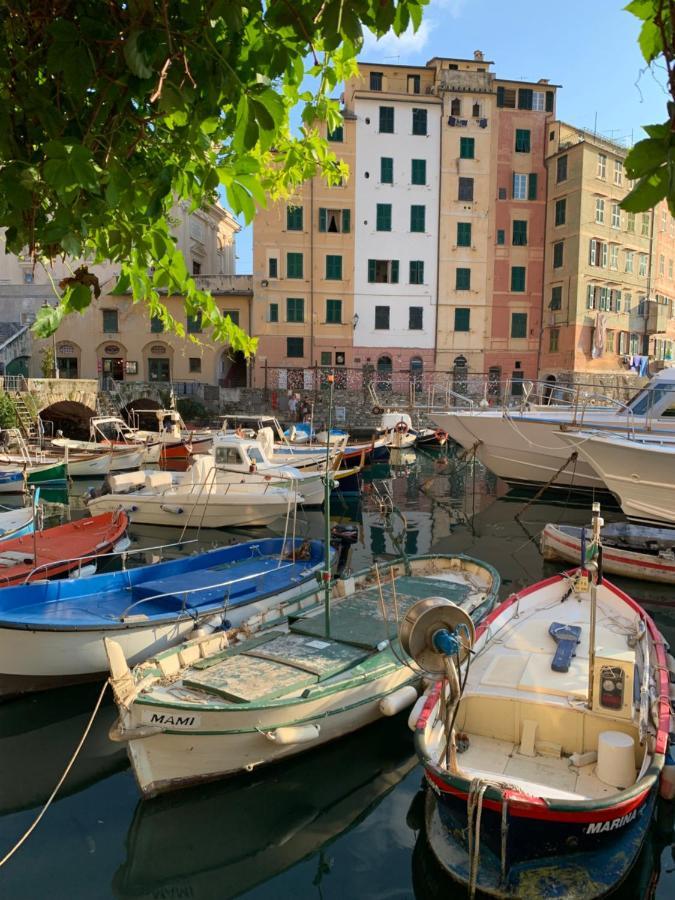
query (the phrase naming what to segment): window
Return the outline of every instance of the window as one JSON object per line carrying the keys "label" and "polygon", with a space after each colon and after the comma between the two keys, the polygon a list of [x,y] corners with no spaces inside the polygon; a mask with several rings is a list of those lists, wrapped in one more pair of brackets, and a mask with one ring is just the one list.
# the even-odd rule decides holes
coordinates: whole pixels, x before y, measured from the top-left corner
{"label": "window", "polygon": [[28,284],[32,284],[34,281],[34,272],[24,271],[23,276],[23,282]]}
{"label": "window", "polygon": [[595,205],[595,222],[599,224],[604,224],[605,202],[603,198],[596,198]]}
{"label": "window", "polygon": [[278,259],[275,257],[270,257],[268,260],[268,278],[272,278],[276,279],[278,276]]}
{"label": "window", "polygon": [[385,157],[380,158],[380,182],[382,183],[393,184],[393,158]]}
{"label": "window", "polygon": [[386,260],[368,259],[368,281],[371,283],[398,283],[399,279],[399,260]]}
{"label": "window", "polygon": [[300,323],[304,322],[304,300],[301,298],[287,298],[286,303],[286,320],[290,323]]}
{"label": "window", "polygon": [[527,313],[511,313],[511,329],[510,334],[511,338],[527,338]]}
{"label": "window", "polygon": [[391,227],[392,208],[391,204],[376,204],[376,231],[391,231]]}
{"label": "window", "polygon": [[158,359],[152,358],[148,360],[148,380],[151,381],[168,382],[171,380],[170,365],[170,361],[167,359]]}
{"label": "window", "polygon": [[457,238],[456,240],[457,246],[470,247],[472,239],[472,228],[471,223],[465,223],[459,222],[457,225]]}
{"label": "window", "polygon": [[394,108],[389,106],[379,106],[379,133],[394,133]]}
{"label": "window", "polygon": [[623,167],[623,162],[619,159],[614,159],[614,184],[620,186],[622,185]]}
{"label": "window", "polygon": [[382,72],[371,71],[369,78],[369,84],[370,90],[375,91],[382,91],[383,85],[383,76]]}
{"label": "window", "polygon": [[606,174],[607,156],[603,153],[598,153],[597,173],[597,177],[602,179],[606,179]]}
{"label": "window", "polygon": [[417,185],[426,185],[426,159],[413,159],[411,162],[411,183]]}
{"label": "window", "polygon": [[630,250],[626,250],[625,263],[625,273],[633,273],[634,269],[634,251]]}
{"label": "window", "polygon": [[202,332],[202,316],[200,312],[194,315],[187,315],[186,319],[187,331],[189,334],[200,333]]}
{"label": "window", "polygon": [[303,231],[303,206],[297,206],[289,205],[287,208],[287,231]]}
{"label": "window", "polygon": [[410,210],[410,231],[413,232],[421,233],[425,232],[425,205],[411,205]]}
{"label": "window", "polygon": [[413,108],[412,111],[412,135],[427,135],[427,109]]}
{"label": "window", "polygon": [[470,137],[460,137],[460,158],[469,159],[474,159],[475,139]]}
{"label": "window", "polygon": [[457,332],[470,332],[470,308],[455,308],[454,313],[454,330]]}
{"label": "window", "polygon": [[630,233],[635,233],[635,212],[628,212],[626,219],[626,231]]}
{"label": "window", "polygon": [[559,344],[559,328],[551,328],[549,334],[549,352],[557,352]]}
{"label": "window", "polygon": [[619,332],[619,354],[623,355],[627,354],[628,350],[628,332]]}
{"label": "window", "polygon": [[556,180],[558,184],[567,180],[567,156],[566,155],[558,157],[557,161],[556,172]]}
{"label": "window", "polygon": [[631,333],[629,337],[629,351],[631,355],[637,354],[640,348],[640,335],[635,333]]}
{"label": "window", "polygon": [[321,351],[320,360],[320,364],[323,366],[332,366],[332,351]]}
{"label": "window", "polygon": [[497,107],[515,108],[516,104],[516,93],[515,89],[508,89],[501,86],[497,88]]}
{"label": "window", "polygon": [[524,88],[520,88],[518,91],[518,109],[524,109],[531,110],[533,102],[533,93],[532,89]]}
{"label": "window", "polygon": [[326,323],[331,324],[342,324],[342,300],[338,299],[327,299],[326,304]]}
{"label": "window", "polygon": [[613,201],[612,206],[611,227],[615,229],[619,229],[621,224],[620,212],[620,208],[619,203]]}
{"label": "window", "polygon": [[102,312],[102,329],[104,333],[118,333],[118,311],[114,309],[104,309]]}
{"label": "window", "polygon": [[273,323],[277,323],[279,320],[278,303],[270,303],[268,310],[268,322]]}
{"label": "window", "polygon": [[511,269],[511,292],[525,292],[526,271],[525,267],[513,266]]}
{"label": "window", "polygon": [[668,278],[671,279],[673,278],[673,259],[669,257],[668,262]]}
{"label": "window", "polygon": [[661,231],[664,232],[667,230],[667,217],[666,210],[664,207],[661,211]]}
{"label": "window", "polygon": [[303,278],[303,254],[296,252],[289,252],[287,255],[287,277],[301,279]]}
{"label": "window", "polygon": [[593,284],[589,284],[587,288],[586,303],[586,308],[591,309],[595,308],[595,288]]}
{"label": "window", "polygon": [[532,109],[536,111],[545,111],[545,92],[541,91],[533,91],[532,104]]}
{"label": "window", "polygon": [[304,339],[301,337],[287,337],[287,358],[300,358],[304,357]]}
{"label": "window", "polygon": [[390,306],[381,306],[375,305],[375,330],[389,330],[390,326]]}
{"label": "window", "polygon": [[664,277],[665,273],[665,257],[662,253],[659,257],[659,275]]}
{"label": "window", "polygon": [[501,229],[498,229],[497,232],[496,241],[498,245],[504,245],[505,243],[505,230]]}
{"label": "window", "polygon": [[650,218],[649,213],[643,213],[642,216],[641,234],[648,237],[650,232]]}
{"label": "window", "polygon": [[342,255],[326,255],[326,280],[342,280]]}
{"label": "window", "polygon": [[563,198],[556,201],[555,206],[555,226],[564,225],[566,220],[566,198]]}
{"label": "window", "polygon": [[552,286],[551,293],[551,300],[548,307],[552,310],[560,310],[562,307],[562,285]]}
{"label": "window", "polygon": [[537,200],[537,173],[533,173],[528,175],[528,200]]}
{"label": "window", "polygon": [[513,178],[513,199],[518,200],[525,200],[527,197],[527,175],[514,173]]}
{"label": "window", "polygon": [[189,373],[201,373],[201,358],[197,357],[196,358],[192,357],[194,358],[189,358]]}
{"label": "window", "polygon": [[515,134],[515,152],[530,153],[530,130],[526,129],[516,129]]}
{"label": "window", "polygon": [[150,327],[151,333],[162,333],[164,330],[164,324],[160,316],[153,316],[151,318]]}
{"label": "window", "polygon": [[564,251],[564,241],[560,241],[553,244],[553,268],[559,268],[563,266]]}
{"label": "window", "polygon": [[420,94],[420,83],[421,79],[419,74],[413,74],[407,76],[407,92],[414,94]]}
{"label": "window", "polygon": [[612,244],[610,247],[610,252],[609,265],[610,269],[618,270],[618,266],[619,244]]}
{"label": "window", "polygon": [[461,116],[461,102],[459,98],[454,98],[451,102],[451,115],[457,117]]}
{"label": "window", "polygon": [[350,229],[350,209],[335,209],[319,208],[319,232],[338,233],[349,233]]}
{"label": "window", "polygon": [[339,125],[333,130],[327,132],[327,140],[331,142],[343,142],[344,138],[343,129],[343,125]]}
{"label": "window", "polygon": [[606,330],[606,348],[607,352],[611,353],[615,353],[615,332],[612,330]]}
{"label": "window", "polygon": [[424,261],[418,260],[411,260],[409,264],[409,283],[412,284],[420,285],[424,283]]}
{"label": "window", "polygon": [[470,290],[471,282],[471,272],[470,268],[456,268],[456,283],[455,288],[457,291]]}
{"label": "window", "polygon": [[498,199],[501,200],[506,200],[507,198],[507,192],[506,188],[499,188],[498,191]]}
{"label": "window", "polygon": [[413,306],[415,307],[409,307],[409,330],[423,330],[423,307]]}
{"label": "window", "polygon": [[648,258],[646,253],[639,253],[639,269],[638,274],[641,276],[647,276],[647,262]]}
{"label": "window", "polygon": [[600,245],[601,255],[601,261],[600,265],[604,268],[606,268],[608,263],[608,246],[605,242]]}
{"label": "window", "polygon": [[513,220],[512,245],[517,246],[527,246],[527,221],[523,220]]}
{"label": "window", "polygon": [[481,110],[480,103],[474,102],[472,106],[472,118],[481,118]]}
{"label": "window", "polygon": [[474,178],[460,177],[458,181],[458,201],[473,201]]}

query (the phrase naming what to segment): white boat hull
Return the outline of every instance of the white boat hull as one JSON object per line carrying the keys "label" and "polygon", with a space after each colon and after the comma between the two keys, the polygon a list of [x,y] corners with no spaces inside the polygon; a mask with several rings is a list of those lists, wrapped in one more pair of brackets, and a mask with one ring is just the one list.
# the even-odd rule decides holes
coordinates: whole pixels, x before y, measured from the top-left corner
{"label": "white boat hull", "polygon": [[[250,711],[222,710],[187,711],[179,706],[155,706],[136,701],[123,728],[167,728],[164,732],[128,742],[128,748],[139,787],[144,795],[152,796],[165,790],[220,777],[274,762],[344,736],[382,717],[379,705],[381,698],[414,679],[408,667],[400,667],[378,679],[370,680],[341,693],[339,709],[331,709],[329,699],[319,697],[313,702],[301,701],[278,708],[271,706]],[[309,742],[283,743],[271,741],[264,733],[298,723],[319,728],[317,737]]]}

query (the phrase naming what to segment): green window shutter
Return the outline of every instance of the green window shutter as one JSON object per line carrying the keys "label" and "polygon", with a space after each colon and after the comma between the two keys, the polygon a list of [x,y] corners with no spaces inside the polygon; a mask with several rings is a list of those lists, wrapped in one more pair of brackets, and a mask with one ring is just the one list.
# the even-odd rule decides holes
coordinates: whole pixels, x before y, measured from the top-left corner
{"label": "green window shutter", "polygon": [[425,205],[411,205],[410,212],[410,232],[424,233],[425,229]]}
{"label": "green window shutter", "polygon": [[512,313],[511,318],[511,338],[527,338],[527,313]]}
{"label": "green window shutter", "polygon": [[342,255],[326,255],[326,279],[335,280],[342,280]]}
{"label": "green window shutter", "polygon": [[153,316],[151,319],[151,333],[162,333],[164,330],[164,323],[160,317]]}
{"label": "green window shutter", "polygon": [[471,270],[468,268],[456,268],[456,290],[470,290],[471,282]]}
{"label": "green window shutter", "polygon": [[460,137],[460,158],[470,159],[474,159],[474,154],[475,142],[474,138],[468,137]]}
{"label": "green window shutter", "polygon": [[529,129],[516,129],[515,134],[515,151],[529,153],[530,151],[530,140],[531,134]]}
{"label": "green window shutter", "polygon": [[497,239],[496,241],[498,245],[504,245],[505,243],[505,230],[501,229],[500,229],[498,230],[497,231]]}
{"label": "green window shutter", "polygon": [[319,232],[326,232],[327,228],[327,209],[322,207],[323,208],[319,208]]}
{"label": "green window shutter", "polygon": [[277,279],[278,275],[278,261],[276,257],[270,257],[268,261],[268,277]]}
{"label": "green window shutter", "polygon": [[566,218],[566,200],[567,199],[563,198],[556,201],[555,208],[555,225],[557,226],[565,224]]}
{"label": "green window shutter", "polygon": [[303,206],[297,206],[289,205],[287,208],[287,230],[299,231],[303,230]]}
{"label": "green window shutter", "polygon": [[513,220],[513,227],[512,244],[515,246],[527,246],[527,221],[519,220]]}
{"label": "green window shutter", "polygon": [[411,260],[409,264],[409,284],[424,284],[424,261],[415,260]]}
{"label": "green window shutter", "polygon": [[342,233],[350,233],[350,209],[342,209]]}
{"label": "green window shutter", "polygon": [[332,131],[327,131],[327,140],[333,142],[343,142],[344,138],[343,129],[343,125],[340,125]]}
{"label": "green window shutter", "polygon": [[368,259],[368,283],[375,283],[376,271],[376,259]]}
{"label": "green window shutter", "polygon": [[392,208],[391,204],[376,204],[376,231],[391,231],[391,212]]}
{"label": "green window shutter", "polygon": [[287,298],[286,303],[286,320],[290,323],[304,323],[304,300],[301,298]]}
{"label": "green window shutter", "polygon": [[393,184],[393,158],[385,157],[381,157],[380,162],[380,182],[383,183]]}
{"label": "green window shutter", "polygon": [[278,303],[271,303],[269,306],[269,322],[276,323],[278,322]]}
{"label": "green window shutter", "polygon": [[518,108],[521,109],[531,110],[533,103],[533,89],[520,88],[518,91]]}
{"label": "green window shutter", "polygon": [[528,175],[528,200],[537,200],[537,173],[533,173]]}
{"label": "green window shutter", "polygon": [[338,299],[327,299],[326,304],[326,322],[330,324],[342,324],[342,301]]}
{"label": "green window shutter", "polygon": [[391,260],[391,283],[399,283],[399,260]]}
{"label": "green window shutter", "polygon": [[455,308],[454,313],[454,330],[460,332],[468,332],[470,329],[470,309],[466,308]]}
{"label": "green window shutter", "polygon": [[497,107],[504,107],[504,95],[505,91],[504,87],[501,86],[497,88]]}
{"label": "green window shutter", "polygon": [[382,106],[379,109],[379,133],[394,133],[394,107]]}
{"label": "green window shutter", "polygon": [[422,159],[412,159],[412,166],[411,183],[417,185],[426,185],[426,160]]}
{"label": "green window shutter", "polygon": [[562,305],[562,286],[553,286],[551,292],[551,300],[548,307],[552,310],[560,310]]}
{"label": "green window shutter", "polygon": [[471,246],[472,228],[471,223],[465,223],[459,222],[457,225],[457,246],[469,247]]}
{"label": "green window shutter", "polygon": [[553,112],[554,102],[554,91],[547,91],[545,99],[545,110],[548,112]]}
{"label": "green window shutter", "polygon": [[511,292],[525,292],[526,271],[525,267],[517,266],[513,266],[511,269]]}
{"label": "green window shutter", "polygon": [[303,279],[303,253],[289,252],[287,255],[287,278],[294,278]]}

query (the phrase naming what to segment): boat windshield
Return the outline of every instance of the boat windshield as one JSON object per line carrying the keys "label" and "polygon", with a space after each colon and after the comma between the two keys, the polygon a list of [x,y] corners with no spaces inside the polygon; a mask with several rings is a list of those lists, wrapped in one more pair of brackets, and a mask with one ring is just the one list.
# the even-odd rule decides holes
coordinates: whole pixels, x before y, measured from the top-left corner
{"label": "boat windshield", "polygon": [[265,461],[263,456],[258,447],[250,446],[247,451],[250,461],[259,464],[264,464]]}
{"label": "boat windshield", "polygon": [[662,417],[675,417],[675,384],[671,383],[663,386],[648,387],[637,394],[627,406],[633,415],[641,415],[656,414]]}

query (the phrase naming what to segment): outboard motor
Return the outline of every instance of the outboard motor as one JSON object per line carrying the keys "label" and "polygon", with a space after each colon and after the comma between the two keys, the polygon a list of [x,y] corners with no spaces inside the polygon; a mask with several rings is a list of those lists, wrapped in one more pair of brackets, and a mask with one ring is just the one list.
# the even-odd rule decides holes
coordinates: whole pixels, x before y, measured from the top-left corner
{"label": "outboard motor", "polygon": [[337,577],[342,577],[343,573],[349,568],[350,564],[353,545],[358,541],[358,527],[352,524],[348,525],[343,525],[337,524],[331,527],[331,544],[339,550],[337,568]]}

